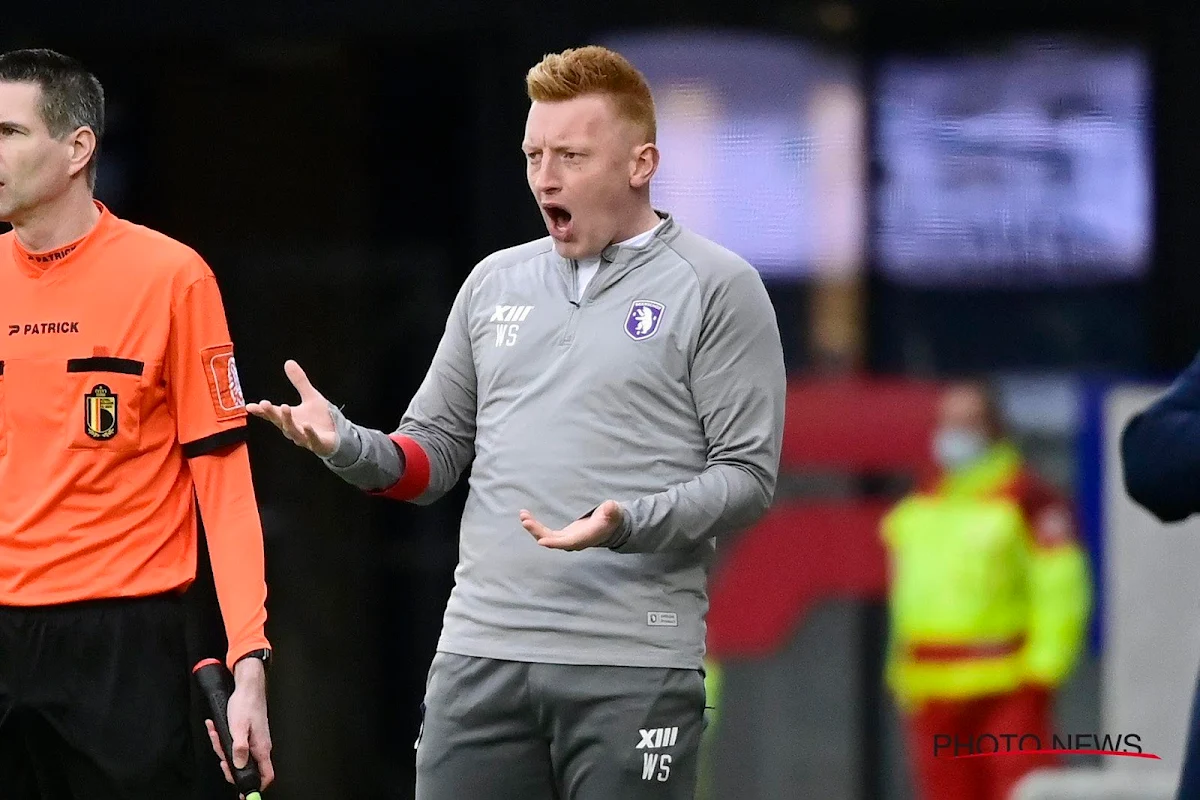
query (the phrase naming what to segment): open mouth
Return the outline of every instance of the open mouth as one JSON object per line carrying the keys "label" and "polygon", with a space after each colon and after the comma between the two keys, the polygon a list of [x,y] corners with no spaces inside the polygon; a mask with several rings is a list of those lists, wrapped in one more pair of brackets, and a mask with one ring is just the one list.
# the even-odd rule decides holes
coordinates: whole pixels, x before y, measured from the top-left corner
{"label": "open mouth", "polygon": [[571,212],[559,205],[553,204],[544,204],[542,207],[548,222],[548,227],[552,235],[557,237],[566,236],[569,232],[571,226],[572,216]]}

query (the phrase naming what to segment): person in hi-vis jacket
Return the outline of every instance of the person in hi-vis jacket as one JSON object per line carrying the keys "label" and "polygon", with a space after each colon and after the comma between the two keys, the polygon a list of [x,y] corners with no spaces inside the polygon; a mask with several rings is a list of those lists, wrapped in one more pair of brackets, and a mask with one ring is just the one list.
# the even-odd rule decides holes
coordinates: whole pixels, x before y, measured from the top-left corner
{"label": "person in hi-vis jacket", "polygon": [[[939,474],[889,512],[882,525],[889,558],[890,647],[886,668],[887,682],[905,717],[912,767],[920,800],[1002,800],[1029,771],[1054,762],[1045,755],[1026,754],[981,758],[955,758],[992,747],[1032,750],[1053,748],[1052,702],[1054,691],[1072,670],[1082,649],[1091,605],[1091,587],[1086,555],[1077,540],[1071,507],[1059,494],[1033,473],[1003,431],[997,404],[987,387],[971,382],[949,387],[942,398],[933,446]],[[1016,735],[997,744],[987,736]]]}

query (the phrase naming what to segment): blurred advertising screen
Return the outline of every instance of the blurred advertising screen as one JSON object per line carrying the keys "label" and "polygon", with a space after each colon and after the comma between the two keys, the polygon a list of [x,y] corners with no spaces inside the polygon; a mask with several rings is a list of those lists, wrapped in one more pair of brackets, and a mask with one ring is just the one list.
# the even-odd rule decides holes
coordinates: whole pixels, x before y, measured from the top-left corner
{"label": "blurred advertising screen", "polygon": [[882,62],[874,98],[876,174],[873,195],[876,217],[874,234],[881,271],[891,280],[908,284],[954,286],[1041,286],[1094,284],[1139,278],[1147,268],[1152,235],[1150,68],[1146,54],[1136,47],[1065,38],[1029,38],[962,54],[889,57]]}
{"label": "blurred advertising screen", "polygon": [[655,97],[661,164],[652,184],[652,200],[658,208],[672,213],[683,225],[739,254],[768,278],[791,279],[821,274],[853,273],[861,268],[866,229],[865,141],[865,106],[855,61],[847,56],[822,52],[799,41],[764,35],[694,32],[624,33],[603,37],[600,43],[621,53],[645,74]]}

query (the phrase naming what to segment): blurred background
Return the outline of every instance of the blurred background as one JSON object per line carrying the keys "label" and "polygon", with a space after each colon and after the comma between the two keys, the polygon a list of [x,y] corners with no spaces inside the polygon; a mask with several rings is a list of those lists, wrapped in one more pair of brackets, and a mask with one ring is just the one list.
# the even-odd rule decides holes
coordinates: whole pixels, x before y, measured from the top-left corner
{"label": "blurred background", "polygon": [[[761,526],[723,544],[714,583],[710,649],[723,681],[706,767],[708,797],[735,800],[910,798],[911,784],[893,707],[880,680],[886,627],[883,556],[875,532],[880,513],[905,492],[926,461],[937,386],[958,375],[995,378],[1016,437],[1040,473],[1075,500],[1099,592],[1087,653],[1056,701],[1060,730],[1138,734],[1163,763],[1078,758],[1079,768],[1175,771],[1200,648],[1197,533],[1187,524],[1164,530],[1125,499],[1111,449],[1120,424],[1190,361],[1200,344],[1200,194],[1200,8],[1124,0],[786,0],[630,3],[339,0],[286,6],[261,0],[104,4],[62,0],[5,6],[0,49],[46,45],[82,58],[106,85],[110,112],[97,195],[117,213],[190,243],[210,262],[222,285],[247,398],[290,399],[282,361],[294,357],[354,421],[391,430],[423,376],[456,289],[480,257],[545,233],[523,175],[524,72],[546,53],[589,42],[618,48],[647,74],[655,93],[663,158],[655,204],[754,263],[772,291],[792,380],[783,481],[774,512]],[[411,798],[420,697],[453,578],[463,487],[432,508],[416,508],[363,497],[264,425],[251,425],[251,450],[267,536],[270,625],[278,660],[270,680],[279,800]],[[197,622],[198,649],[223,650],[210,616]],[[228,796],[203,752],[211,798]],[[211,608],[211,587],[201,575],[197,604]]]}

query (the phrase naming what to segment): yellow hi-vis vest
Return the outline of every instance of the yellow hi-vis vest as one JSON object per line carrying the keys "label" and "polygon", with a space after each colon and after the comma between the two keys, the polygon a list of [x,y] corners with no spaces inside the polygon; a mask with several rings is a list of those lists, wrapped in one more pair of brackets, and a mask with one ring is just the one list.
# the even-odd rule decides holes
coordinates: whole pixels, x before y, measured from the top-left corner
{"label": "yellow hi-vis vest", "polygon": [[1073,537],[1046,547],[1038,542],[1016,494],[1005,490],[1021,475],[1022,461],[1012,446],[1000,443],[972,468],[945,479],[934,493],[908,496],[883,521],[883,538],[889,552],[890,575],[889,608],[891,624],[886,681],[903,708],[929,698],[963,699],[1013,691],[1025,683],[1056,686],[1070,673],[1082,647],[1091,604],[1091,590],[1086,556]]}

